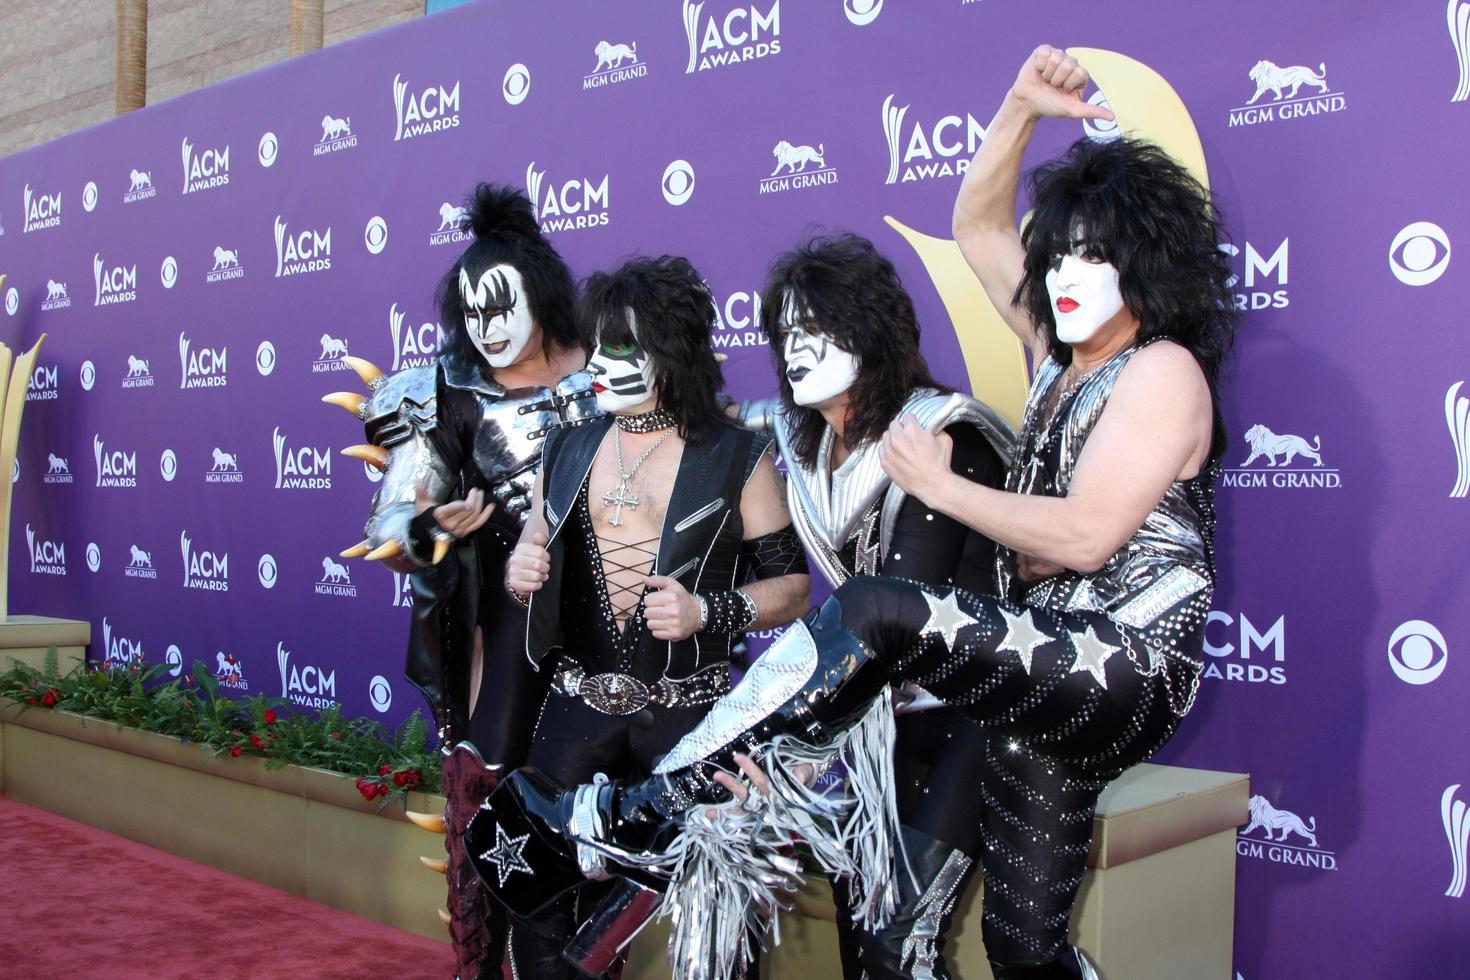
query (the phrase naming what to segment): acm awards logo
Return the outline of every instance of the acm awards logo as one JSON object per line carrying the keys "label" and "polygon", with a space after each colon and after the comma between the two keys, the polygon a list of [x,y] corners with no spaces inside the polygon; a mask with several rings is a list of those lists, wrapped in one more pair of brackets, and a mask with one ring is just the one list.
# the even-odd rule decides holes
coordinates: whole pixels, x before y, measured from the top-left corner
{"label": "acm awards logo", "polygon": [[204,550],[193,549],[193,542],[185,530],[180,533],[180,546],[183,563],[183,588],[209,591],[224,592],[229,591],[228,574],[228,554],[219,554]]}
{"label": "acm awards logo", "polygon": [[276,252],[275,278],[284,277],[328,270],[331,266],[332,231],[328,226],[324,232],[310,228],[293,235],[279,213],[274,220],[274,236]]}
{"label": "acm awards logo", "polygon": [[526,188],[543,233],[591,228],[610,224],[610,177],[605,173],[596,184],[591,179],[573,178],[559,184],[545,182],[546,170],[538,171],[533,160],[526,170]]}
{"label": "acm awards logo", "polygon": [[66,565],[65,548],[63,543],[43,540],[38,540],[28,521],[25,528],[30,560],[30,569],[32,574],[40,574],[66,576],[67,572]]}
{"label": "acm awards logo", "polygon": [[214,447],[212,451],[212,464],[205,474],[204,481],[208,484],[240,484],[244,482],[244,476],[240,468],[237,454],[226,452],[218,447]]}
{"label": "acm awards logo", "polygon": [[276,466],[275,489],[298,490],[319,490],[331,488],[331,453],[312,447],[291,448],[285,436],[277,426],[273,431],[273,443]]}
{"label": "acm awards logo", "polygon": [[1231,243],[1221,243],[1220,250],[1233,259],[1243,258],[1243,262],[1227,281],[1227,286],[1233,290],[1236,309],[1241,310],[1283,309],[1289,307],[1289,238],[1283,238],[1278,246],[1268,251],[1247,241],[1243,249]]}
{"label": "acm awards logo", "polygon": [[1465,801],[1455,799],[1461,784],[1452,784],[1446,788],[1441,798],[1441,817],[1451,854],[1451,881],[1444,894],[1448,897],[1464,898],[1467,882],[1467,854],[1470,850],[1470,809]]}
{"label": "acm awards logo", "polygon": [[758,194],[765,195],[838,183],[838,171],[827,164],[824,144],[820,143],[815,146],[793,144],[786,140],[780,140],[771,151],[776,164],[771,174],[761,179],[758,184]]}
{"label": "acm awards logo", "polygon": [[592,73],[583,77],[582,88],[585,91],[648,76],[647,64],[639,59],[636,41],[625,43],[614,43],[602,39],[595,47],[596,65]]}
{"label": "acm awards logo", "polygon": [[243,278],[245,271],[241,264],[238,250],[226,249],[222,246],[217,245],[213,251],[213,265],[206,273],[206,283],[210,284]]}
{"label": "acm awards logo", "polygon": [[23,189],[23,234],[60,225],[62,216],[61,210],[62,204],[61,193],[49,194],[35,192],[27,182]]}
{"label": "acm awards logo", "polygon": [[314,665],[298,666],[291,663],[292,652],[286,649],[283,642],[278,642],[277,658],[281,682],[281,697],[299,706],[320,709],[339,706],[335,691],[335,670],[323,671]]}
{"label": "acm awards logo", "polygon": [[48,453],[48,467],[43,476],[43,483],[51,485],[66,485],[74,483],[73,476],[69,468],[69,463],[67,459],[59,457],[52,453]]}
{"label": "acm awards logo", "polygon": [[227,185],[230,179],[230,147],[206,149],[196,152],[194,144],[186,136],[181,143],[181,155],[184,172],[183,195]]}
{"label": "acm awards logo", "polygon": [[121,385],[123,389],[154,387],[154,378],[152,377],[148,360],[129,354],[127,358],[128,362],[128,368],[122,380]]}
{"label": "acm awards logo", "polygon": [[133,640],[119,635],[114,635],[109,621],[104,615],[103,624],[104,654],[104,664],[108,667],[125,666],[141,666],[144,660],[144,651],[142,642]]}
{"label": "acm awards logo", "polygon": [[1447,390],[1445,398],[1445,416],[1456,459],[1457,469],[1455,481],[1450,492],[1450,497],[1463,499],[1470,495],[1470,398],[1459,394],[1465,380],[1454,382]]}
{"label": "acm awards logo", "polygon": [[394,583],[392,604],[393,608],[412,608],[414,603],[414,595],[412,587],[412,575],[394,571],[393,576]]}
{"label": "acm awards logo", "polygon": [[460,122],[460,82],[456,80],[452,89],[447,90],[442,86],[430,86],[417,93],[409,93],[409,83],[396,73],[392,85],[396,117],[394,141],[408,140],[427,134],[445,131],[457,127]]}
{"label": "acm awards logo", "polygon": [[322,573],[321,579],[314,583],[313,592],[317,595],[339,596],[353,598],[357,598],[357,589],[351,580],[350,571],[346,565],[335,560],[328,556],[323,558],[321,563]]}
{"label": "acm awards logo", "polygon": [[890,164],[885,184],[904,183],[963,175],[985,138],[986,128],[971,114],[942,116],[931,124],[919,119],[907,120],[910,105],[895,105],[896,94],[891,94],[884,99],[881,116]]}
{"label": "acm awards logo", "polygon": [[1286,630],[1285,615],[1280,615],[1267,629],[1261,630],[1243,613],[1238,616],[1219,611],[1211,611],[1206,618],[1203,645],[1204,652],[1214,659],[1206,662],[1202,678],[1249,683],[1267,683],[1278,686],[1287,684],[1286,663]]}
{"label": "acm awards logo", "polygon": [[114,266],[109,269],[99,253],[94,253],[93,265],[94,269],[95,291],[94,306],[112,305],[118,303],[135,301],[137,297],[137,266]]}
{"label": "acm awards logo", "polygon": [[59,377],[57,365],[39,365],[32,371],[27,383],[26,402],[56,400],[59,396]]}
{"label": "acm awards logo", "polygon": [[1236,850],[1239,856],[1251,859],[1329,871],[1337,870],[1334,852],[1322,848],[1318,841],[1315,817],[1302,818],[1297,813],[1274,806],[1266,797],[1258,794],[1250,797],[1248,802],[1249,824],[1238,834]]}
{"label": "acm awards logo", "polygon": [[350,117],[336,118],[327,114],[321,119],[322,133],[320,140],[313,145],[312,154],[316,157],[356,147],[359,139],[352,133]]}
{"label": "acm awards logo", "polygon": [[214,349],[206,347],[195,350],[185,332],[181,331],[178,342],[181,367],[180,389],[188,389],[226,387],[227,383],[227,348]]}
{"label": "acm awards logo", "polygon": [[712,338],[712,345],[717,349],[739,348],[769,345],[769,341],[760,326],[761,310],[761,301],[759,289],[747,291],[733,291],[722,300],[711,291],[715,315],[716,328]]}
{"label": "acm awards logo", "polygon": [[157,196],[157,191],[152,181],[151,171],[140,171],[133,168],[130,172],[130,184],[122,199],[124,204],[129,204]]}
{"label": "acm awards logo", "polygon": [[1261,423],[1256,423],[1246,430],[1244,438],[1250,451],[1239,467],[1223,470],[1222,485],[1227,487],[1260,489],[1267,488],[1282,489],[1335,490],[1343,487],[1339,469],[1324,465],[1320,436],[1314,435],[1310,441],[1304,436],[1288,433],[1278,433]]}
{"label": "acm awards logo", "polygon": [[[1260,60],[1248,72],[1249,79],[1255,86],[1254,92],[1244,105],[1229,110],[1228,123],[1229,128],[1275,123],[1344,111],[1347,107],[1345,94],[1340,91],[1332,91],[1328,84],[1325,63],[1320,64],[1315,71],[1307,65],[1279,66],[1270,60]],[[1272,97],[1268,100],[1261,101],[1268,94]]]}
{"label": "acm awards logo", "polygon": [[432,367],[436,362],[438,352],[445,340],[444,332],[438,323],[422,323],[416,328],[406,323],[406,314],[398,309],[395,303],[390,306],[389,321],[393,352],[392,372],[414,368]]}
{"label": "acm awards logo", "polygon": [[1458,83],[1451,97],[1451,102],[1464,102],[1470,99],[1470,0],[1449,0],[1447,11],[1447,19],[1451,42],[1455,52],[1458,65]]}
{"label": "acm awards logo", "polygon": [[243,666],[241,661],[233,655],[221,651],[216,653],[216,666],[214,672],[214,676],[221,686],[235,690],[248,691],[249,685],[243,675]]}
{"label": "acm awards logo", "polygon": [[707,18],[702,11],[710,3],[682,0],[682,16],[689,54],[686,75],[777,55],[781,53],[780,0],[774,0],[764,12],[755,4],[734,6],[726,9],[723,15],[713,10]]}
{"label": "acm awards logo", "polygon": [[71,305],[66,283],[48,279],[46,297],[39,306],[43,311],[47,311],[66,308]]}
{"label": "acm awards logo", "polygon": [[157,580],[157,571],[152,562],[151,553],[134,544],[130,548],[129,562],[124,568],[124,577],[131,578]]}
{"label": "acm awards logo", "polygon": [[137,486],[137,465],[136,452],[127,452],[118,450],[108,451],[99,434],[94,434],[94,460],[96,468],[96,487],[124,487],[131,488]]}
{"label": "acm awards logo", "polygon": [[438,209],[439,223],[437,229],[429,235],[428,240],[430,247],[436,246],[462,243],[470,240],[472,236],[465,226],[468,219],[468,212],[466,208],[443,202]]}

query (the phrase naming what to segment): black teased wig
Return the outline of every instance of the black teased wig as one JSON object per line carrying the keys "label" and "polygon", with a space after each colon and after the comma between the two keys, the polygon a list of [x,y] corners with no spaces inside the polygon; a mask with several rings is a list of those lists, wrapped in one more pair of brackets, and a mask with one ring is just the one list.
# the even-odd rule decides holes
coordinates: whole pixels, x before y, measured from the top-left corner
{"label": "black teased wig", "polygon": [[458,279],[462,267],[476,280],[487,268],[507,263],[519,271],[524,281],[531,315],[542,332],[543,351],[549,356],[558,348],[577,348],[581,343],[574,318],[575,284],[566,263],[542,234],[529,199],[521,191],[510,186],[479,183],[466,202],[466,216],[459,228],[475,237],[440,282],[436,295],[441,324],[446,332],[445,353],[483,365],[466,332]]}
{"label": "black teased wig", "polygon": [[811,315],[810,331],[821,333],[857,358],[860,370],[850,396],[850,412],[844,431],[844,441],[851,449],[880,438],[916,387],[943,389],[932,376],[920,349],[920,333],[913,304],[892,263],[866,238],[848,233],[810,239],[776,258],[761,295],[761,324],[775,359],[784,410],[793,421],[791,445],[801,463],[813,463],[826,422],[816,409],[794,405],[791,385],[784,372],[784,342],[781,317],[788,290]]}
{"label": "black teased wig", "polygon": [[1191,351],[1214,392],[1233,339],[1237,317],[1228,280],[1232,273],[1222,249],[1221,220],[1204,187],[1184,168],[1153,143],[1126,138],[1100,142],[1085,137],[1076,141],[1065,154],[1036,168],[1028,177],[1033,215],[1021,234],[1025,250],[1024,272],[1012,302],[1027,310],[1047,341],[1050,354],[1062,364],[1071,363],[1071,349],[1056,339],[1054,317],[1044,278],[1055,256],[1070,251],[1073,232],[1080,222],[1090,250],[1118,269],[1123,302],[1140,321],[1139,343],[1165,336]]}
{"label": "black teased wig", "polygon": [[[676,417],[680,436],[696,444],[709,436],[724,419],[716,397],[723,387],[723,377],[710,342],[715,310],[710,291],[692,264],[682,257],[663,256],[655,259],[635,256],[614,271],[594,273],[585,280],[577,317],[583,345],[592,351],[600,338],[616,346],[638,343],[650,354],[661,406]],[[625,314],[631,308],[640,332],[636,340]]]}

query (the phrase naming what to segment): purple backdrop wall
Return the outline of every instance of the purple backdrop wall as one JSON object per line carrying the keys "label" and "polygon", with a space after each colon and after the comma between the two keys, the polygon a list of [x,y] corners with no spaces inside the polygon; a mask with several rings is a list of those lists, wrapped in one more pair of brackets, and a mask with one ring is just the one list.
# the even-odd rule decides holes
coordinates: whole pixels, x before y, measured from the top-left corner
{"label": "purple backdrop wall", "polygon": [[[361,437],[356,422],[317,398],[357,384],[335,359],[344,348],[393,370],[433,354],[432,285],[460,249],[444,217],[477,179],[533,187],[544,223],[579,275],[633,252],[686,253],[706,275],[717,298],[730,387],[739,396],[772,390],[768,353],[752,324],[755,296],[770,258],[812,224],[867,233],[896,260],[927,324],[926,349],[941,379],[965,387],[971,375],[931,274],[883,216],[944,239],[960,169],[1027,50],[1044,39],[1120,52],[1155,69],[1177,90],[1201,136],[1212,186],[1231,226],[1245,318],[1225,407],[1235,438],[1221,499],[1221,584],[1209,633],[1209,683],[1166,760],[1251,773],[1263,822],[1240,832],[1236,970],[1243,980],[1320,976],[1461,976],[1470,941],[1466,876],[1470,595],[1463,572],[1470,476],[1470,343],[1452,299],[1466,279],[1450,245],[1470,234],[1462,177],[1470,127],[1470,2],[1181,4],[840,0],[547,4],[482,2],[246,76],[0,161],[0,339],[22,349],[48,332],[26,409],[12,526],[13,610],[90,619],[96,658],[238,660],[240,688],[397,720],[419,703],[399,674],[406,620],[395,576],[359,561],[335,569],[337,551],[356,541],[372,485],[363,465],[335,453]],[[1053,123],[1038,130],[1035,159],[1081,135],[1081,127]],[[822,160],[781,164],[779,141],[818,148]],[[885,105],[908,108],[889,142]]]}

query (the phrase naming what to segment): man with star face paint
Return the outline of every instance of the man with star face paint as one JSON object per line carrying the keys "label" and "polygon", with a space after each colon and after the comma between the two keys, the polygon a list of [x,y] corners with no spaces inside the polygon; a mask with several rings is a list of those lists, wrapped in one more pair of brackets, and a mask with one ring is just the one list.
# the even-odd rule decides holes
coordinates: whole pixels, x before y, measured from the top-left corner
{"label": "man with star face paint", "polygon": [[[1085,870],[1098,795],[1108,782],[1164,745],[1194,702],[1202,670],[1203,630],[1215,582],[1213,489],[1226,440],[1215,387],[1236,324],[1218,216],[1199,181],[1157,147],[1125,138],[1079,142],[1031,175],[1032,219],[1022,232],[1014,226],[1022,156],[1040,118],[1112,118],[1084,99],[1088,73],[1062,51],[1044,45],[1027,58],[962,183],[953,218],[957,244],[996,306],[1032,354],[1035,376],[1004,491],[980,486],[953,472],[954,438],[899,417],[882,437],[879,458],[887,474],[911,497],[997,543],[998,593],[986,594],[877,576],[854,577],[765,651],[742,680],[642,783],[600,787],[548,804],[546,788],[512,775],[490,800],[500,818],[535,833],[546,824],[573,840],[557,857],[540,856],[542,876],[589,850],[669,877],[667,906],[732,921],[778,900],[773,861],[798,836],[825,869],[848,876],[856,923],[879,930],[894,916],[903,861],[875,842],[895,838],[887,692],[912,681],[986,728],[994,746],[982,779],[986,949],[997,980],[1096,978],[1095,968],[1067,940],[1069,920]],[[746,768],[762,822],[734,843],[708,830],[705,812],[720,797],[701,791],[707,772],[732,768],[737,753],[754,753],[762,769]],[[840,808],[815,798],[793,775],[800,766],[837,757],[848,763],[850,792]],[[713,864],[727,869],[711,902],[705,873]],[[882,977],[918,973],[910,960]]]}
{"label": "man with star face paint", "polygon": [[[714,313],[709,290],[687,260],[665,257],[632,260],[613,272],[593,275],[585,284],[578,317],[592,353],[588,365],[597,405],[606,415],[593,423],[548,437],[531,517],[506,568],[506,589],[530,607],[525,653],[551,681],[524,771],[561,785],[644,776],[729,688],[731,659],[743,648],[744,632],[786,625],[807,607],[808,567],[793,529],[767,437],[739,427],[723,416],[716,398],[723,382],[711,343]],[[596,903],[616,907],[620,893],[577,879],[575,890],[556,895],[516,920],[510,952],[516,975],[548,980],[579,975],[567,959],[592,973],[607,968],[578,954],[574,934]],[[513,888],[527,877],[509,866],[493,814],[469,830],[482,875],[496,888]],[[582,936],[600,928],[601,911]],[[583,870],[606,877],[595,864]]]}
{"label": "man with star face paint", "polygon": [[350,359],[369,387],[369,396],[343,392],[326,397],[366,421],[368,443],[347,451],[385,470],[362,543],[342,555],[380,560],[411,578],[415,602],[406,673],[431,702],[443,747],[443,784],[448,803],[442,822],[447,842],[450,926],[460,977],[499,977],[507,931],[506,915],[484,890],[464,852],[462,832],[503,769],[523,762],[547,681],[526,664],[521,649],[526,615],[500,588],[504,565],[530,509],[530,494],[545,435],[598,414],[574,317],[574,284],[565,263],[541,234],[529,202],[518,190],[481,184],[467,204],[464,229],[475,237],[439,284],[440,320],[447,338],[436,364],[387,377],[365,361]]}

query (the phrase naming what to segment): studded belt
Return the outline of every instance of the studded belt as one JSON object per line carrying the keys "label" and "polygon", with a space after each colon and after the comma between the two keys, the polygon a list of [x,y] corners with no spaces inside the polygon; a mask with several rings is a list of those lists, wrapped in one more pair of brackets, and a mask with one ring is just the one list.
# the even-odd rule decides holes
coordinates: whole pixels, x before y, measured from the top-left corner
{"label": "studded belt", "polygon": [[609,672],[590,675],[582,665],[563,656],[558,663],[551,686],[558,694],[579,699],[595,710],[613,716],[630,715],[651,706],[670,708],[711,704],[730,690],[729,663],[714,664],[686,678],[678,679],[663,677],[650,684],[628,674]]}

